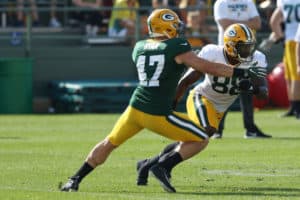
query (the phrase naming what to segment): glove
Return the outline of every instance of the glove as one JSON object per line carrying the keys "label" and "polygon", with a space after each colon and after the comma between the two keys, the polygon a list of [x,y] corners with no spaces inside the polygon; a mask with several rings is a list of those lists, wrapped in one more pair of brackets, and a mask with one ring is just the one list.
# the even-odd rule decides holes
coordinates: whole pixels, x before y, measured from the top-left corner
{"label": "glove", "polygon": [[238,84],[238,86],[239,90],[243,92],[250,91],[250,89],[252,86],[252,84],[250,80],[248,79],[242,79]]}
{"label": "glove", "polygon": [[259,46],[258,49],[264,52],[270,52],[271,48],[275,42],[275,41],[272,40],[268,38],[267,38],[263,40],[262,41]]}
{"label": "glove", "polygon": [[247,70],[248,75],[247,73],[247,75],[252,79],[261,78],[265,78],[267,74],[267,72],[266,68],[261,67],[257,66],[258,62],[257,61],[253,63],[252,63],[248,69]]}
{"label": "glove", "polygon": [[270,52],[271,49],[274,44],[278,44],[278,43],[283,41],[284,39],[285,38],[280,38],[276,40],[273,40],[269,38],[267,38],[263,40],[262,41],[259,46],[258,49],[264,52]]}
{"label": "glove", "polygon": [[252,63],[248,69],[236,68],[233,69],[233,77],[246,78],[250,77],[252,79],[261,78],[265,78],[267,74],[267,72],[266,68],[255,66],[259,63],[257,61],[253,63]]}

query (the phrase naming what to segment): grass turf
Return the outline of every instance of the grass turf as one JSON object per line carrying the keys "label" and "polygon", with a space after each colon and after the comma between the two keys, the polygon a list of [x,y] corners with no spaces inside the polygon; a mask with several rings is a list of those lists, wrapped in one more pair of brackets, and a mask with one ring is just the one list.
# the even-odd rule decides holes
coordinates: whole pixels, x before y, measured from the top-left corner
{"label": "grass turf", "polygon": [[76,171],[91,148],[109,132],[119,115],[115,114],[58,115],[0,115],[0,200],[29,200],[83,199],[87,200],[100,199],[110,200],[123,199],[141,200],[146,199],[156,200],[163,199],[240,199],[300,199],[300,121],[293,118],[281,118],[277,117],[283,110],[257,111],[254,117],[258,125],[267,133],[273,135],[273,139],[243,139],[244,131],[240,112],[232,112],[228,114],[224,136],[222,140],[212,140],[206,150],[200,154],[176,167],[173,172],[172,182],[177,190],[176,194],[165,193],[154,178],[150,177],[148,187],[137,187],[135,183],[136,175],[135,166],[137,160],[157,154],[170,141],[148,131],[143,131],[114,152],[104,165],[98,168],[82,182],[79,193],[63,193],[58,191],[58,182],[63,182]]}

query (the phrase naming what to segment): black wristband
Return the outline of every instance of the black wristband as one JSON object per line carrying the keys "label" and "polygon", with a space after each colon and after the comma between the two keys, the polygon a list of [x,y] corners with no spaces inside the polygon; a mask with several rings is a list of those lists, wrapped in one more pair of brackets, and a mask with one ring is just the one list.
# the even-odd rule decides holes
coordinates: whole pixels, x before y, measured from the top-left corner
{"label": "black wristband", "polygon": [[278,39],[273,43],[277,44],[284,41],[284,37],[282,37]]}
{"label": "black wristband", "polygon": [[247,71],[245,69],[235,68],[233,70],[233,77],[239,77],[240,78],[247,77]]}

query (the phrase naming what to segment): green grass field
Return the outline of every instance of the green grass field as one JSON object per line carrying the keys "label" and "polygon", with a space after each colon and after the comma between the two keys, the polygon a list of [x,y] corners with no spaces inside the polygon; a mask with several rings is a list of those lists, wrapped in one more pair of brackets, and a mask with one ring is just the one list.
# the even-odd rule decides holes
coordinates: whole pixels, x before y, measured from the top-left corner
{"label": "green grass field", "polygon": [[175,199],[179,200],[192,199],[281,199],[300,199],[300,121],[293,118],[282,119],[277,116],[284,110],[273,110],[255,112],[256,123],[266,132],[273,135],[273,139],[243,139],[244,131],[240,112],[232,112],[228,114],[224,138],[220,140],[212,140],[205,151],[193,158],[179,165],[173,172],[172,182],[177,190],[176,194],[165,193],[156,180],[150,176],[148,187],[139,187],[135,186],[136,173],[135,169],[136,161],[145,157],[149,157],[159,152],[169,141],[148,131],[143,131],[116,150],[104,165],[98,168],[82,182],[79,193],[63,193],[58,191],[58,183],[66,181],[82,163],[86,155],[98,140],[102,140],[110,130],[119,115],[115,114],[59,115],[0,115],[0,200],[12,199],[21,200],[78,200],[103,199],[107,200],[126,199],[131,199],[135,200],[146,199],[156,200],[161,199]]}

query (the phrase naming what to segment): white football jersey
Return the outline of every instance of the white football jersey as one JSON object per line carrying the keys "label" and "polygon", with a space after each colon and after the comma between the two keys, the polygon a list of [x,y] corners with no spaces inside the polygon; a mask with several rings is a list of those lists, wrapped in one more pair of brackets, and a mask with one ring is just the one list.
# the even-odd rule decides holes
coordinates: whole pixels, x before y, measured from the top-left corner
{"label": "white football jersey", "polygon": [[280,8],[284,18],[285,28],[285,40],[294,40],[298,25],[300,22],[300,0],[277,0],[277,7]]}
{"label": "white football jersey", "polygon": [[300,24],[299,22],[298,26],[295,38],[295,41],[300,42]]}
{"label": "white football jersey", "polygon": [[[235,77],[229,78],[231,77],[219,77],[206,74],[204,80],[195,86],[195,90],[196,94],[199,94],[204,96],[211,101],[219,112],[223,112],[229,108],[229,107],[235,100],[239,96],[238,89],[238,84],[240,80]],[[219,45],[209,44],[202,48],[202,49],[198,54],[198,56],[204,59],[214,62],[229,64],[224,54],[223,46]],[[253,63],[257,61],[258,62],[257,66],[263,67],[267,67],[267,63],[265,55],[259,51],[256,50],[253,55],[253,58],[251,62],[244,63],[237,66],[240,68],[247,68]]]}
{"label": "white football jersey", "polygon": [[259,14],[253,0],[217,0],[214,5],[214,18],[217,24],[219,33],[218,36],[218,43],[219,45],[223,45],[223,37],[224,31],[222,27],[218,22],[218,20],[224,19],[237,20],[241,20],[243,21],[251,19],[255,17],[259,16]]}

